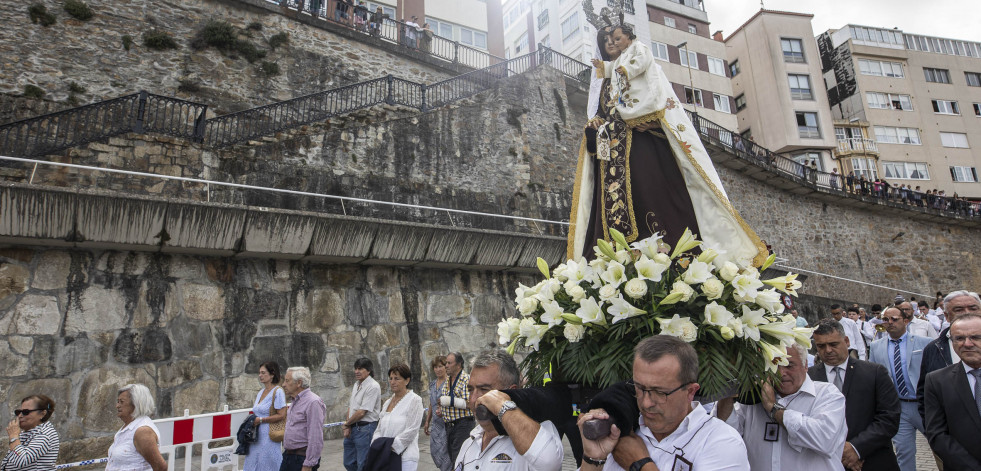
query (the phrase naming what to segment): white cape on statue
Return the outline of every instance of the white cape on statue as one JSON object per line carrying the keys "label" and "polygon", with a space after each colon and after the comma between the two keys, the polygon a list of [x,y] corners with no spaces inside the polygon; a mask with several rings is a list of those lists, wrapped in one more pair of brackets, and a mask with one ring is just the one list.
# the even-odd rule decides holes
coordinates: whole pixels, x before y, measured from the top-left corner
{"label": "white cape on statue", "polygon": [[[626,122],[631,127],[654,121],[659,121],[684,179],[691,199],[699,229],[698,237],[706,246],[720,251],[719,263],[731,261],[742,266],[761,266],[768,254],[765,244],[741,217],[730,202],[717,172],[701,141],[697,131],[684,110],[659,65],[653,62],[646,74],[656,73],[657,77],[647,77],[651,93],[648,103],[654,103],[654,112]],[[596,179],[590,159],[594,157],[587,153],[584,138],[580,147],[570,220],[567,255],[569,259],[578,259],[582,257],[590,216],[593,211],[593,193]],[[669,245],[677,242],[668,240]]]}

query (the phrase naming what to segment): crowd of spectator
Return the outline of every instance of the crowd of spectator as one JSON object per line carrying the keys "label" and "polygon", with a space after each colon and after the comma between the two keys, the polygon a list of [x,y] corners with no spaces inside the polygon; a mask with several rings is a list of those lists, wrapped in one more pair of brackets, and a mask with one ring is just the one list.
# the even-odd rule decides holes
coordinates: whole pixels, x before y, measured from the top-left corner
{"label": "crowd of spectator", "polygon": [[296,15],[306,14],[346,26],[354,30],[376,37],[383,36],[388,37],[411,49],[422,51],[428,53],[432,52],[434,33],[429,24],[424,22],[420,25],[418,16],[412,16],[397,21],[384,12],[383,7],[379,6],[372,12],[369,7],[363,0],[329,0],[325,3],[320,0],[283,0],[279,3],[285,7],[292,7],[296,9]]}

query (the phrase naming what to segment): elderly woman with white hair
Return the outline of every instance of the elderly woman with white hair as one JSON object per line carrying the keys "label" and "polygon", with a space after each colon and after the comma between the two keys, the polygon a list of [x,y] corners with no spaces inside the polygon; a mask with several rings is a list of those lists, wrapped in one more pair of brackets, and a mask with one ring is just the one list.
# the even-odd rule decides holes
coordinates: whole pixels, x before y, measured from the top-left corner
{"label": "elderly woman with white hair", "polygon": [[114,441],[108,452],[109,459],[105,471],[163,471],[167,469],[167,465],[158,448],[159,431],[149,417],[155,413],[155,402],[148,388],[141,384],[129,384],[118,390],[116,405],[117,416],[124,422],[124,426],[115,434]]}

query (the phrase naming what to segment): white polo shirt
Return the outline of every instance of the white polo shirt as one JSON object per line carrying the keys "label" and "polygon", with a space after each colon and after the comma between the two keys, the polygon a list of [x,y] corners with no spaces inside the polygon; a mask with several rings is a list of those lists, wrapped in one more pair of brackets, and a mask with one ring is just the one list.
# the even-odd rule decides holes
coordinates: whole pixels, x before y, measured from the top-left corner
{"label": "white polo shirt", "polygon": [[508,436],[495,436],[484,450],[480,450],[484,431],[479,424],[471,431],[470,436],[462,445],[454,467],[454,471],[560,471],[563,459],[563,446],[556,427],[549,421],[540,423],[540,429],[531,446],[524,455],[519,454]]}

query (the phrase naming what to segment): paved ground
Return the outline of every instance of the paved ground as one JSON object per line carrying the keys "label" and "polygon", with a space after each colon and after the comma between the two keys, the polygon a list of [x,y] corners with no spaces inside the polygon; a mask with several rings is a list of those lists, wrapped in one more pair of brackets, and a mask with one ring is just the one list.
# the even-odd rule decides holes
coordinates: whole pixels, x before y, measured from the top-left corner
{"label": "paved ground", "polygon": [[[343,470],[343,440],[327,440],[325,444],[320,470],[324,471]],[[917,432],[917,471],[938,471],[931,451],[924,436]],[[439,471],[434,464],[429,452],[429,437],[422,434],[420,438],[420,459],[418,471]],[[576,471],[576,465],[567,441],[565,441],[565,458],[562,469],[564,471]],[[179,461],[175,469],[184,469],[183,464]],[[87,469],[105,469],[101,468],[84,468]],[[196,465],[191,469],[198,470]]]}

